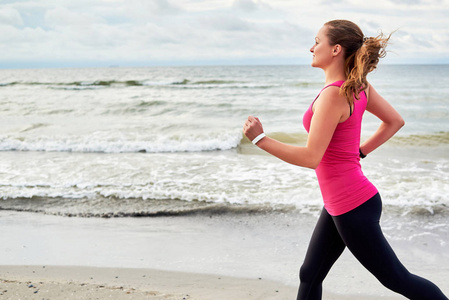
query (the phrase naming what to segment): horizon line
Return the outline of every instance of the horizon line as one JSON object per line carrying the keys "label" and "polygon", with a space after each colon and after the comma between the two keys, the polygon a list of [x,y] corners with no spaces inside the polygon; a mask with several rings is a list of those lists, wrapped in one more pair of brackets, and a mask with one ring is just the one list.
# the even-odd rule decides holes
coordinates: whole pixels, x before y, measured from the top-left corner
{"label": "horizon line", "polygon": [[[114,64],[75,64],[71,65],[62,63],[61,66],[53,64],[45,64],[34,65],[32,64],[28,66],[24,65],[11,66],[3,66],[0,62],[0,70],[41,69],[67,69],[112,68],[139,68],[162,67],[246,67],[269,66],[310,66],[310,63],[261,63],[223,63],[218,62],[214,63],[181,63],[150,63],[146,64],[142,63]],[[397,66],[413,65],[420,66],[418,65],[424,66],[449,65],[449,62],[444,61],[442,62],[385,62],[378,65],[380,66],[384,65]]]}

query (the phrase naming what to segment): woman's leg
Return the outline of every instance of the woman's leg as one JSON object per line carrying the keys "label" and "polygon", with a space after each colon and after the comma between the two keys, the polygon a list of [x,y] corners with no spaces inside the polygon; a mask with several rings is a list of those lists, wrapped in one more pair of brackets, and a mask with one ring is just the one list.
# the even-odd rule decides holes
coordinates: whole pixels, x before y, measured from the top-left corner
{"label": "woman's leg", "polygon": [[312,236],[306,255],[304,262],[300,270],[300,285],[297,297],[297,300],[320,300],[322,295],[322,282],[335,262],[344,250],[345,246],[330,215],[323,209]]}
{"label": "woman's leg", "polygon": [[437,286],[427,280],[412,274],[402,265],[382,233],[379,222],[382,208],[381,198],[378,194],[357,208],[345,214],[333,218],[340,234],[346,245],[353,254],[362,264],[367,269],[386,287],[410,299],[417,300],[448,300]]}

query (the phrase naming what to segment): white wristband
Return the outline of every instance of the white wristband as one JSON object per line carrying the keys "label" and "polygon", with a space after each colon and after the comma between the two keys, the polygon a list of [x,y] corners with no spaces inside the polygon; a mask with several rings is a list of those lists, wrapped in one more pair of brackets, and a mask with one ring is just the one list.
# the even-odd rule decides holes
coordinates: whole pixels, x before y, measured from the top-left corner
{"label": "white wristband", "polygon": [[266,136],[265,133],[262,133],[260,134],[255,138],[252,140],[252,142],[255,146],[256,144],[256,143],[260,141],[260,140]]}

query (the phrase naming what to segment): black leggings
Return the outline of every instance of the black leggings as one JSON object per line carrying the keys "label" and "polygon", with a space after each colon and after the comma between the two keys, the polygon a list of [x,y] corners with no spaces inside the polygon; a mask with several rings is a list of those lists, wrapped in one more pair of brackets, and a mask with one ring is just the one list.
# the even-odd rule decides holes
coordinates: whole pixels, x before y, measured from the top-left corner
{"label": "black leggings", "polygon": [[332,266],[344,250],[346,246],[365,268],[371,272],[383,285],[409,299],[418,300],[449,300],[433,282],[427,280],[412,274],[402,265],[382,233],[379,222],[382,208],[380,195],[376,193],[374,197],[352,211],[333,218],[324,208],[313,233],[305,259],[300,271],[300,285],[297,300],[315,300],[322,299],[322,283]]}

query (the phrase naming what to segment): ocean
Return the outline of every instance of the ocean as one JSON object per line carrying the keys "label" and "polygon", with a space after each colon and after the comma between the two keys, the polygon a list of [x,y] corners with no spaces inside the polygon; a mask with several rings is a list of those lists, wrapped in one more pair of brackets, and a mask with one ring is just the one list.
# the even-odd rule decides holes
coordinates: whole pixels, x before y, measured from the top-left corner
{"label": "ocean", "polygon": [[[170,67],[0,70],[0,210],[22,211],[76,217],[131,217],[176,216],[190,214],[228,214],[286,212],[316,215],[323,206],[314,171],[290,165],[262,152],[242,136],[242,125],[249,114],[260,118],[268,135],[287,143],[304,145],[307,139],[301,117],[324,84],[323,71],[306,66],[194,66],[190,67]],[[386,212],[398,215],[449,217],[449,65],[380,65],[367,79],[402,115],[407,123],[395,137],[362,161],[363,171],[381,192]],[[369,137],[381,123],[375,117],[366,112],[362,130],[362,139]]]}

